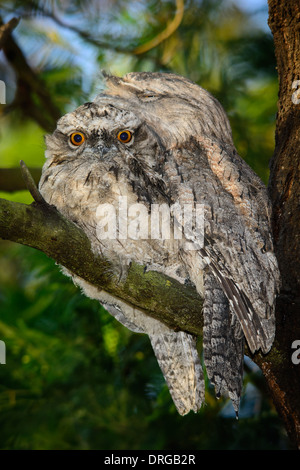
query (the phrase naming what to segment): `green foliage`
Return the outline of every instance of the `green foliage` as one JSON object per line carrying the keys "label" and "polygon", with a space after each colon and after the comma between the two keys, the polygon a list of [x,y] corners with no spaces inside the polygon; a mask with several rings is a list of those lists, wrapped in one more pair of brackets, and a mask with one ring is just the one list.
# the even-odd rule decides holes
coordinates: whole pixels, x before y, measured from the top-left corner
{"label": "green foliage", "polygon": [[[44,254],[3,241],[0,245],[0,339],[6,342],[7,364],[0,367],[0,448],[5,449],[172,449],[180,450],[215,449],[275,449],[286,448],[285,436],[275,411],[264,390],[262,374],[258,371],[245,374],[245,383],[253,384],[257,393],[253,402],[246,387],[239,422],[233,417],[231,405],[224,399],[216,400],[212,389],[208,389],[206,406],[196,415],[192,414],[182,417],[177,414],[146,336],[131,333],[120,325],[95,301],[85,298]],[[14,35],[29,64],[43,82],[53,101],[63,113],[94,97],[101,89],[100,69],[105,69],[120,75],[134,70],[171,71],[185,75],[213,93],[221,102],[229,115],[238,151],[267,183],[268,177],[268,162],[273,152],[277,89],[272,39],[269,33],[257,28],[249,15],[221,0],[186,0],[184,17],[178,29],[157,47],[142,55],[135,55],[134,49],[157,35],[175,15],[175,1],[138,0],[51,2],[34,0],[18,1],[9,0],[1,3],[4,22],[17,14],[23,18]],[[17,167],[21,157],[28,166],[42,166],[44,159],[43,129],[15,99],[19,84],[8,62],[2,56],[0,63],[0,78],[7,83],[9,106],[1,119],[0,142],[2,167]],[[33,200],[27,192],[17,193],[0,193],[0,197],[29,203]]]}

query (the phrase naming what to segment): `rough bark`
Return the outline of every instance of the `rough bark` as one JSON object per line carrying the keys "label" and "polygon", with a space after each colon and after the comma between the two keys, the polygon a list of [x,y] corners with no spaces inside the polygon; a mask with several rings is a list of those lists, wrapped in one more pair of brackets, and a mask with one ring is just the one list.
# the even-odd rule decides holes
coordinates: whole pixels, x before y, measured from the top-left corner
{"label": "rough bark", "polygon": [[275,343],[270,354],[265,358],[257,358],[257,362],[261,367],[265,376],[275,405],[279,414],[284,421],[287,432],[294,446],[300,448],[300,365],[293,364],[291,357],[293,352],[292,345],[295,340],[300,340],[300,209],[299,201],[300,191],[300,99],[298,99],[295,86],[300,78],[300,4],[298,0],[287,2],[280,0],[269,0],[269,23],[274,39],[279,81],[278,110],[276,125],[276,142],[274,154],[271,162],[269,186],[269,190],[273,205],[273,226],[276,252],[282,277],[282,288],[277,301],[276,316],[276,326],[277,330]]}

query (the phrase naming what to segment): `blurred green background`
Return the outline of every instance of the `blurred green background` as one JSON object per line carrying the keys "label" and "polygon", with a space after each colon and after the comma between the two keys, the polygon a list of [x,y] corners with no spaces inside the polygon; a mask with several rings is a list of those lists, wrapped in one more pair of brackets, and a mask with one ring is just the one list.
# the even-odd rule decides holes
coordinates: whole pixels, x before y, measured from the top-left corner
{"label": "blurred green background", "polygon": [[[0,241],[0,339],[6,343],[6,365],[0,365],[0,449],[103,449],[108,450],[135,449],[164,450],[239,449],[287,449],[288,445],[284,429],[269,398],[261,371],[245,357],[244,389],[239,420],[235,418],[230,402],[225,399],[216,400],[208,383],[206,404],[200,412],[182,417],[177,414],[146,336],[131,333],[115,321],[97,302],[86,298],[47,256],[35,250],[5,241]],[[0,52],[0,79],[5,81],[7,88],[7,105],[0,105],[0,168],[18,168],[20,158],[30,167],[42,168],[44,158],[44,135],[51,130],[58,116],[95,97],[103,85],[100,72],[104,69],[118,75],[133,71],[171,71],[188,77],[213,93],[223,105],[229,116],[237,149],[241,155],[267,184],[268,178],[268,164],[273,152],[277,94],[277,80],[272,37],[267,26],[267,1],[191,0],[158,1],[154,0],[30,1],[0,1],[0,15],[4,23],[16,15],[22,19],[12,36],[19,49],[10,55]],[[26,203],[33,201],[28,191],[14,192],[14,181],[9,192],[0,191],[0,197]],[[19,64],[22,55],[32,75]],[[40,83],[48,93],[45,100],[39,88]]]}

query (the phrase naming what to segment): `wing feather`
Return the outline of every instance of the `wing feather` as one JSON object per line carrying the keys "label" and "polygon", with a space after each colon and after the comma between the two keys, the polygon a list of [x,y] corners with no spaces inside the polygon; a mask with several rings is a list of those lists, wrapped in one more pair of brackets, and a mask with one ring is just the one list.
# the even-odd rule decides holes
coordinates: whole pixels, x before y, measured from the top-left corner
{"label": "wing feather", "polygon": [[[204,245],[198,249],[199,264],[208,263],[211,271],[222,287],[240,324],[252,354],[260,348],[264,353],[269,351],[275,337],[275,324],[274,311],[276,295],[280,283],[278,267],[273,247],[271,225],[271,208],[266,187],[246,163],[238,155],[233,146],[224,145],[205,137],[200,137],[196,143],[189,142],[189,149],[186,145],[174,155],[179,173],[191,174],[190,181],[186,181],[184,185],[192,187],[193,203],[204,205]],[[193,171],[187,171],[186,163],[190,159],[193,164]],[[193,232],[196,239],[197,233]]]}

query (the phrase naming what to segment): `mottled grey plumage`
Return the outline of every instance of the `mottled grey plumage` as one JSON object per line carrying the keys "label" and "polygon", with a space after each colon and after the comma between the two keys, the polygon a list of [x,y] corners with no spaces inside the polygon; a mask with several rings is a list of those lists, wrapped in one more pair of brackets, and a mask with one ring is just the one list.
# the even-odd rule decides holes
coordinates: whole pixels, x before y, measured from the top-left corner
{"label": "mottled grey plumage", "polygon": [[[245,338],[252,353],[260,348],[264,353],[269,351],[275,335],[274,305],[279,283],[278,267],[273,251],[270,223],[271,208],[265,187],[258,177],[238,155],[233,144],[229,122],[220,104],[209,93],[185,78],[171,74],[149,73],[131,73],[122,78],[106,75],[107,89],[91,103],[87,103],[61,118],[53,135],[47,137],[46,161],[40,183],[40,191],[46,200],[83,229],[90,238],[94,250],[103,254],[113,263],[115,273],[122,277],[131,260],[162,272],[183,282],[189,279],[205,299],[203,311],[204,315],[203,349],[207,373],[218,394],[228,393],[237,412],[242,386],[243,357]],[[148,334],[153,348],[179,413],[185,414],[191,410],[197,411],[204,400],[204,381],[194,336],[184,332],[174,332],[165,325],[72,275],[74,282],[80,285],[88,296],[98,299],[115,318],[131,330]],[[186,239],[112,239],[100,239],[97,233],[97,206],[106,202],[117,208],[119,196],[126,196],[129,204],[142,202],[150,212],[151,204],[201,204],[204,209],[204,245],[194,250],[187,249]],[[73,132],[80,132],[86,140],[77,147],[69,141]],[[129,130],[133,136],[127,143],[120,142],[116,136],[123,130]],[[183,221],[174,215],[174,223],[180,225]]]}

